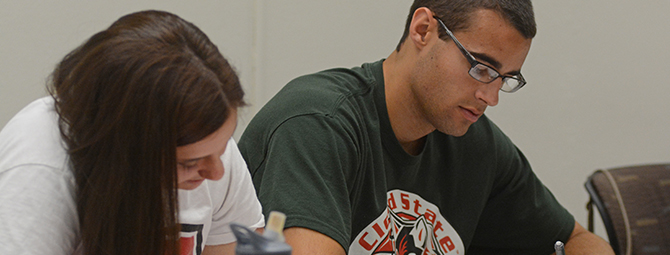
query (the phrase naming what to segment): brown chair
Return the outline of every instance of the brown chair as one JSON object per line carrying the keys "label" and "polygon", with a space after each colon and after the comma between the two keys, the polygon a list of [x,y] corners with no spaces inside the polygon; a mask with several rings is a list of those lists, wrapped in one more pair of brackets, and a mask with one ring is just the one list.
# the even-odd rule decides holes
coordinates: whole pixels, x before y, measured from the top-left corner
{"label": "brown chair", "polygon": [[598,208],[611,245],[617,255],[670,254],[670,163],[666,164],[644,165],[597,170],[587,179],[585,186],[590,196],[590,200],[587,205],[588,211],[588,230],[593,232],[593,204]]}

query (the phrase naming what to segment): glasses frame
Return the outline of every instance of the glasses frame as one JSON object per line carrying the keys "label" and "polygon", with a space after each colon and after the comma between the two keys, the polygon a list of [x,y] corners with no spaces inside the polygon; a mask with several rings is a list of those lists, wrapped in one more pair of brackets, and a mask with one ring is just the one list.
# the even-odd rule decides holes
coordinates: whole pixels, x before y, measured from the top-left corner
{"label": "glasses frame", "polygon": [[[504,92],[511,93],[515,92],[522,88],[527,83],[523,76],[519,73],[514,76],[500,74],[496,69],[490,66],[480,62],[468,51],[464,47],[456,38],[452,32],[451,32],[440,18],[436,16],[433,16],[440,24],[465,57],[471,66],[469,72],[468,72],[472,78],[478,81],[486,84],[490,83],[494,81],[498,78],[502,78],[503,85],[507,84],[508,79],[512,79],[518,81],[520,84],[510,89],[504,89],[505,86],[501,86],[500,90]],[[495,78],[494,78],[489,81],[483,81],[477,78],[472,75],[473,69],[478,65],[484,66],[492,71],[496,74]]]}

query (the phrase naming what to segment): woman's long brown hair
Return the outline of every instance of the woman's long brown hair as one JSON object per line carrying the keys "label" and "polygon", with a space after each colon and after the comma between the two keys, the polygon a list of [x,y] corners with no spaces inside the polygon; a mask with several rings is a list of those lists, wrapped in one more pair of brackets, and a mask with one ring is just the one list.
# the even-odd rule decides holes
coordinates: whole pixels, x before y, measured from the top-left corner
{"label": "woman's long brown hair", "polygon": [[82,240],[85,254],[162,255],[179,253],[178,241],[179,236],[176,161],[176,147],[199,141],[219,128],[230,115],[230,111],[244,104],[243,93],[237,75],[207,36],[192,24],[172,14],[159,11],[145,11],[126,15],[70,53],[59,63],[52,75],[49,90],[54,99],[62,136],[67,146],[76,183],[76,200]]}

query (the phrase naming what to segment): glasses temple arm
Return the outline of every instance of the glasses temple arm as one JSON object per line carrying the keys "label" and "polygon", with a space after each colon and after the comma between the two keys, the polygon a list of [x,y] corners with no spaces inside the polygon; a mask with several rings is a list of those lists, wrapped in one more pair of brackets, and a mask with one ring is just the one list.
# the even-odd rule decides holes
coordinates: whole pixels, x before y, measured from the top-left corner
{"label": "glasses temple arm", "polygon": [[441,25],[445,30],[447,34],[457,46],[461,52],[465,55],[471,65],[474,65],[476,62],[476,60],[464,47],[455,37],[453,33],[448,29],[441,19],[438,18],[434,16],[434,17]]}

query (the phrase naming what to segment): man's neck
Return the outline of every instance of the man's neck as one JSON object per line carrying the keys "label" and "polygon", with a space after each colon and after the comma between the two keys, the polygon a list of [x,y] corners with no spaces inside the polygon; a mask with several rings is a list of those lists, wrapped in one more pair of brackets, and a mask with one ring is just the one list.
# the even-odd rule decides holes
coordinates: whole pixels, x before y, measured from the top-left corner
{"label": "man's neck", "polygon": [[396,137],[405,150],[410,154],[415,155],[419,153],[424,143],[424,137],[436,129],[429,123],[428,123],[421,112],[418,102],[413,93],[411,87],[410,75],[412,71],[412,59],[408,59],[408,57],[395,51],[383,62],[383,69],[387,110],[392,129]]}

